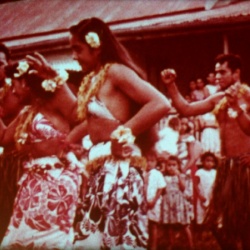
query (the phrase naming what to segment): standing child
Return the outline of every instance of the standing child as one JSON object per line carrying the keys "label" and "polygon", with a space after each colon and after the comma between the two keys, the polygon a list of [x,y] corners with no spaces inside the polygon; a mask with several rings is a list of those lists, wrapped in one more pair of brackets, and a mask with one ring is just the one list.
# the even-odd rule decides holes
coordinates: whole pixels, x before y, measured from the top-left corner
{"label": "standing child", "polygon": [[215,181],[216,176],[216,172],[215,168],[217,165],[218,160],[217,159],[214,153],[210,152],[205,152],[201,157],[202,166],[203,167],[196,171],[195,176],[195,180],[194,184],[195,190],[197,194],[197,215],[196,220],[197,224],[202,224],[204,220],[205,214],[211,198],[212,193],[212,189]]}
{"label": "standing child", "polygon": [[187,236],[188,242],[190,249],[193,247],[193,243],[192,234],[190,228],[191,218],[189,212],[189,205],[184,195],[184,193],[186,186],[185,179],[185,175],[181,173],[181,162],[179,158],[171,155],[165,160],[161,161],[162,168],[165,169],[165,174],[164,178],[166,183],[166,191],[163,198],[163,222],[166,226],[167,231],[168,229],[170,240],[170,248],[172,247],[174,242],[173,233],[174,229],[184,229]]}
{"label": "standing child", "polygon": [[147,155],[147,162],[146,185],[146,195],[148,207],[148,216],[149,236],[148,249],[156,250],[157,248],[158,243],[157,239],[159,234],[159,224],[161,217],[162,192],[163,192],[166,185],[164,178],[162,174],[159,170],[156,169],[157,161],[156,156],[153,151]]}

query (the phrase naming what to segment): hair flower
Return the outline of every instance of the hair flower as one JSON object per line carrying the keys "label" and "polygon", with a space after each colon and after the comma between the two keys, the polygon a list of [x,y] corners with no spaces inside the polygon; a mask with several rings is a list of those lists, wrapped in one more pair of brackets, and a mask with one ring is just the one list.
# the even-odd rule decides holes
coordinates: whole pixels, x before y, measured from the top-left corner
{"label": "hair flower", "polygon": [[46,91],[54,92],[56,89],[58,87],[62,85],[67,81],[68,77],[69,76],[67,71],[63,70],[60,70],[58,73],[58,75],[52,79],[47,79],[42,82],[42,86],[45,90]]}
{"label": "hair flower", "polygon": [[45,80],[42,82],[42,86],[45,90],[46,91],[54,92],[57,86],[56,82],[50,79],[46,79],[48,80]]}
{"label": "hair flower", "polygon": [[112,132],[111,137],[111,139],[118,140],[119,143],[126,143],[133,144],[135,140],[135,138],[132,133],[130,128],[125,128],[125,127],[121,125],[122,126],[118,126],[118,128]]}
{"label": "hair flower", "polygon": [[14,73],[14,77],[18,78],[19,77],[26,73],[27,72],[29,68],[29,63],[28,65],[27,61],[20,61],[18,64],[17,68],[18,72],[19,73]]}
{"label": "hair flower", "polygon": [[91,48],[99,48],[101,43],[100,44],[100,39],[97,33],[93,32],[89,32],[85,35],[85,39],[87,43],[88,44],[89,44]]}

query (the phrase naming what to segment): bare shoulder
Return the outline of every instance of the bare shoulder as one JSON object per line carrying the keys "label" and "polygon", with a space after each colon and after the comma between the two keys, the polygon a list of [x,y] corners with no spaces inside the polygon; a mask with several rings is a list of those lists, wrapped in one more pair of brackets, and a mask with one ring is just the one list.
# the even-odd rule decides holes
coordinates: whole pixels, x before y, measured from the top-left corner
{"label": "bare shoulder", "polygon": [[139,78],[137,74],[136,74],[134,70],[133,70],[127,66],[123,64],[117,63],[113,63],[110,68],[108,73],[109,77],[110,77],[117,80],[120,79],[124,79],[122,80],[128,79],[132,77],[135,78],[133,77]]}

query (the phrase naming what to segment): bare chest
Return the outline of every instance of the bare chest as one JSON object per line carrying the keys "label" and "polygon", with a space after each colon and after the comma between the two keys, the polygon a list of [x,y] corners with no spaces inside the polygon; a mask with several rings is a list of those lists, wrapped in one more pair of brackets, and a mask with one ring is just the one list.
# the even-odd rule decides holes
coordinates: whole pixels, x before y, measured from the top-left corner
{"label": "bare chest", "polygon": [[238,123],[236,118],[232,118],[228,116],[226,110],[219,113],[218,117],[218,121],[219,123],[222,152],[225,156],[229,157],[233,157],[250,152],[250,136],[246,135],[241,129]]}

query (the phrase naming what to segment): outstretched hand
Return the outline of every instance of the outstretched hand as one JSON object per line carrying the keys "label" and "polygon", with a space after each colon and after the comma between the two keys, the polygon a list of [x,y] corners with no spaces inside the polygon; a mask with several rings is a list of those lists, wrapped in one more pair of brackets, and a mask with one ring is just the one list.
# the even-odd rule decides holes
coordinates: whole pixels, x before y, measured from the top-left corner
{"label": "outstretched hand", "polygon": [[56,75],[57,77],[57,73],[56,71],[52,66],[40,53],[36,52],[31,56],[32,55],[28,55],[27,54],[26,59],[28,62],[33,68],[32,73],[37,74],[42,77],[46,79],[50,79],[55,77]]}
{"label": "outstretched hand", "polygon": [[167,85],[171,83],[175,82],[175,81],[177,77],[177,75],[174,69],[164,69],[161,73],[161,78],[163,82]]}

